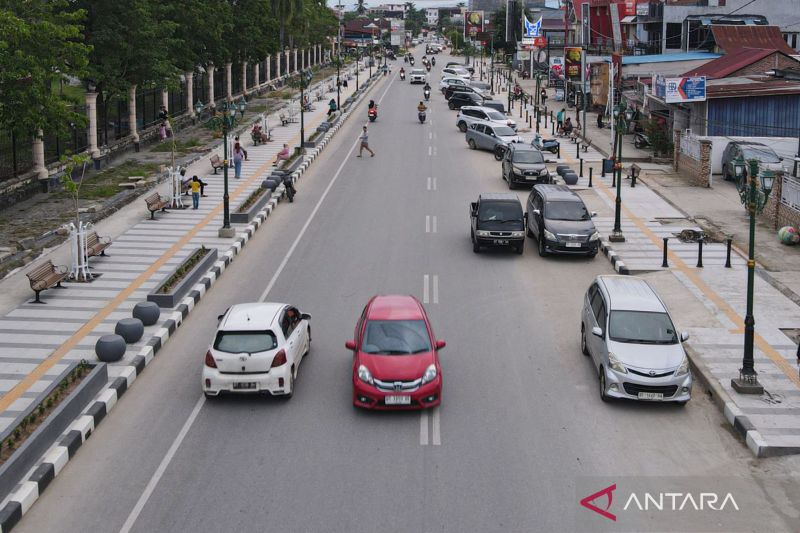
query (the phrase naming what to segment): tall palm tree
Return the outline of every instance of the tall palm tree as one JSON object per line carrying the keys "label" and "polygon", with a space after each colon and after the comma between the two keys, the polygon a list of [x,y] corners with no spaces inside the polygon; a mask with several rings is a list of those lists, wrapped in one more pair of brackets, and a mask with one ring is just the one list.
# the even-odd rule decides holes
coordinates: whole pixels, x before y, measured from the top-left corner
{"label": "tall palm tree", "polygon": [[270,0],[271,2],[273,12],[279,20],[279,38],[280,48],[283,49],[285,36],[285,30],[286,24],[290,23],[294,17],[302,12],[303,6],[303,0]]}
{"label": "tall palm tree", "polygon": [[356,12],[359,16],[363,16],[366,14],[367,10],[364,0],[358,0],[357,6],[356,8]]}

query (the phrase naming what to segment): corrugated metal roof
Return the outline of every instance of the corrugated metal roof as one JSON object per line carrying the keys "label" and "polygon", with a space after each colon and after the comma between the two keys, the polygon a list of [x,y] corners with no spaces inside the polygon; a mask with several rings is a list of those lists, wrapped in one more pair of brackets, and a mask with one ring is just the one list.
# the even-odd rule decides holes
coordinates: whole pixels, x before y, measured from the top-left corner
{"label": "corrugated metal roof", "polygon": [[715,41],[718,47],[729,54],[742,48],[759,48],[777,50],[789,55],[797,54],[784,40],[779,27],[775,26],[743,25],[713,25],[711,27]]}
{"label": "corrugated metal roof", "polygon": [[800,82],[774,78],[765,76],[747,76],[743,77],[726,78],[722,80],[710,80],[707,84],[707,98],[711,99],[739,97],[750,97],[776,95],[795,95],[800,94]]}
{"label": "corrugated metal roof", "polygon": [[712,79],[723,78],[737,71],[769,56],[773,54],[780,54],[787,55],[775,49],[747,48],[741,48],[709,62],[698,68],[686,72],[683,76],[706,76]]}
{"label": "corrugated metal roof", "polygon": [[704,52],[688,52],[686,53],[662,54],[622,56],[622,61],[623,65],[631,64],[639,64],[656,63],[681,61],[712,60],[722,56],[719,54]]}

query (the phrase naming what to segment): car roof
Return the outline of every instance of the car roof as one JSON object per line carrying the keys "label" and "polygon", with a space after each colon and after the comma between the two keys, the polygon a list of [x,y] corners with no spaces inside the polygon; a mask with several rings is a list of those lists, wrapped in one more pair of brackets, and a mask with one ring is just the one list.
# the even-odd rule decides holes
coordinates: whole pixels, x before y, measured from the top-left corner
{"label": "car roof", "polygon": [[604,287],[609,299],[610,310],[622,310],[652,312],[666,312],[666,308],[656,293],[646,280],[631,275],[602,275],[597,277],[597,282]]}
{"label": "car roof", "polygon": [[367,315],[367,319],[374,320],[415,320],[424,319],[424,312],[420,303],[415,297],[408,295],[376,295],[371,299]]}
{"label": "car roof", "polygon": [[481,193],[478,198],[482,201],[486,200],[493,201],[509,201],[519,203],[519,198],[516,194],[512,193],[498,192],[493,192],[489,193]]}
{"label": "car roof", "polygon": [[245,303],[232,305],[227,312],[224,321],[220,324],[218,329],[229,331],[240,331],[263,330],[271,328],[277,320],[279,313],[287,304],[277,303],[265,302],[267,303]]}
{"label": "car roof", "polygon": [[533,186],[537,191],[541,193],[542,197],[547,201],[568,201],[581,200],[579,196],[565,185],[555,184],[540,184]]}
{"label": "car roof", "polygon": [[537,148],[529,144],[521,143],[513,143],[508,146],[513,151],[521,151],[542,152]]}
{"label": "car roof", "polygon": [[461,110],[477,110],[485,112],[497,112],[497,109],[492,107],[484,106],[462,106]]}
{"label": "car roof", "polygon": [[425,73],[425,71],[424,69],[416,68],[411,70],[411,73]]}

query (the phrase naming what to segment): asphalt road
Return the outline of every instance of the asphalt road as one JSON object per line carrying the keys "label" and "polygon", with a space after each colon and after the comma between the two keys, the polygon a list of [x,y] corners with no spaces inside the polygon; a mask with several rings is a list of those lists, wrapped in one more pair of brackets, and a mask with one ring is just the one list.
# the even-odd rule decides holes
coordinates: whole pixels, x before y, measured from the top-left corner
{"label": "asphalt road", "polygon": [[[300,182],[295,203],[280,206],[97,431],[16,529],[23,532],[217,532],[222,531],[365,532],[680,531],[797,531],[800,523],[798,484],[786,478],[799,463],[782,460],[754,461],[746,448],[731,435],[716,407],[695,388],[696,397],[686,407],[599,402],[594,371],[579,350],[579,312],[583,293],[594,276],[613,272],[606,259],[540,258],[529,240],[523,257],[506,252],[473,254],[469,240],[468,205],[482,191],[506,191],[498,165],[488,152],[470,152],[440,94],[434,89],[428,125],[418,124],[415,109],[423,90],[393,77],[402,63],[394,62],[395,72],[374,88],[370,96],[381,104],[378,121],[370,126],[370,140],[377,157],[357,159],[353,150],[362,122],[354,116]],[[442,406],[431,412],[369,413],[351,407],[351,354],[343,347],[363,306],[372,294],[398,292],[424,297],[437,335],[449,343],[441,354],[445,384]],[[290,401],[248,397],[204,401],[200,389],[201,364],[219,314],[233,303],[255,300],[268,287],[268,301],[287,301],[312,314],[313,344]],[[619,517],[615,523],[578,505],[578,500],[615,482],[620,486],[700,492],[728,486],[741,510],[671,513],[623,511],[617,498],[611,508]],[[309,225],[277,277],[270,283],[307,221]],[[439,55],[437,71],[449,59]]]}

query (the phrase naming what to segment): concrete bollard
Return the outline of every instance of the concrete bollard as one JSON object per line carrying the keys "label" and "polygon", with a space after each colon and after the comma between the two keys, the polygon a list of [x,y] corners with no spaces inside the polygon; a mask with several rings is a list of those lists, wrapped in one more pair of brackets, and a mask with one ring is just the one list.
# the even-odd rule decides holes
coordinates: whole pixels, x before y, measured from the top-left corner
{"label": "concrete bollard", "polygon": [[703,240],[701,237],[698,241],[698,256],[696,268],[703,268],[703,262],[702,258],[703,248]]}
{"label": "concrete bollard", "polygon": [[732,238],[727,238],[726,247],[726,259],[725,268],[731,268],[731,256],[732,242]]}
{"label": "concrete bollard", "polygon": [[593,175],[593,167],[589,167],[589,180],[588,187],[591,188],[593,187],[593,181],[592,183]]}
{"label": "concrete bollard", "polygon": [[662,238],[663,242],[663,254],[662,265],[660,265],[664,268],[668,268],[669,267],[668,260],[668,243],[669,237],[664,237]]}

